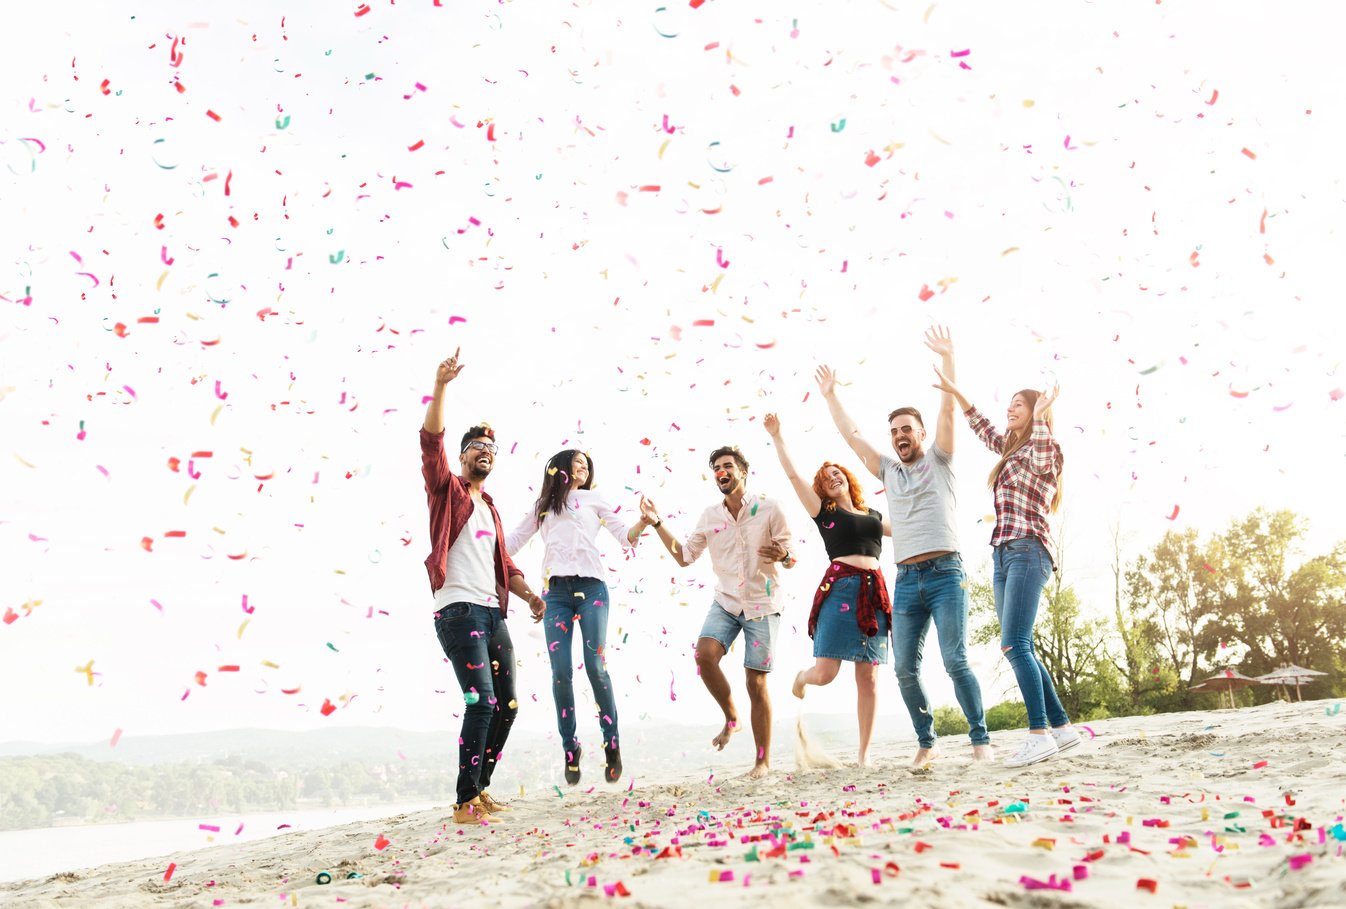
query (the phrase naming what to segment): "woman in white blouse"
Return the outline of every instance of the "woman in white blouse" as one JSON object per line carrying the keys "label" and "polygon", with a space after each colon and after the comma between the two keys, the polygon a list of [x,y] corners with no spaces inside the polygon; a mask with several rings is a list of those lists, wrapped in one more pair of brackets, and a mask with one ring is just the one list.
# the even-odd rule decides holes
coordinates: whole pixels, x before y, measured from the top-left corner
{"label": "woman in white blouse", "polygon": [[596,541],[600,528],[606,528],[620,543],[634,548],[648,523],[643,517],[629,528],[600,493],[593,490],[593,461],[582,451],[567,448],[552,457],[546,467],[539,496],[531,510],[504,541],[512,557],[540,529],[545,548],[542,565],[545,607],[533,610],[535,619],[543,622],[551,662],[558,729],[565,754],[565,779],[569,785],[579,784],[581,747],[577,737],[572,679],[572,640],[577,625],[582,631],[583,661],[598,707],[606,760],[605,780],[616,783],[622,775],[615,696],[606,667],[605,646],[610,600]]}

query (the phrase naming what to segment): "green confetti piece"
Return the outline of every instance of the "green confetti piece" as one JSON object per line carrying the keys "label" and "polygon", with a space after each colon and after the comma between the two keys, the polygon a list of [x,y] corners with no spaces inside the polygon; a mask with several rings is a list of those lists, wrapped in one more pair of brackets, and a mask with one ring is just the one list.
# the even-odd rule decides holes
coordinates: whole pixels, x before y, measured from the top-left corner
{"label": "green confetti piece", "polygon": [[334,652],[340,652],[331,642],[326,642],[326,646]]}
{"label": "green confetti piece", "polygon": [[276,117],[275,125],[278,130],[284,130],[290,125],[291,119],[290,115],[286,114],[285,115]]}

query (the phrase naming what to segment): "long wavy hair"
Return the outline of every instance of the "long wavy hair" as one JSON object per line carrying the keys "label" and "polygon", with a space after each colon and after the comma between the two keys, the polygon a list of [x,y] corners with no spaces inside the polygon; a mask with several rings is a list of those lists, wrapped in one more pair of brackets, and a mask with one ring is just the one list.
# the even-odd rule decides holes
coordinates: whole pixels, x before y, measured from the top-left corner
{"label": "long wavy hair", "polygon": [[585,482],[578,488],[587,490],[592,488],[595,473],[592,458],[586,453],[578,449],[565,449],[553,455],[546,465],[539,495],[534,506],[534,513],[539,523],[550,513],[561,514],[571,490],[571,478],[570,473],[575,455],[581,455],[585,458],[588,468],[588,476]]}
{"label": "long wavy hair", "polygon": [[[988,487],[994,490],[995,484],[1004,466],[1013,454],[1030,443],[1032,427],[1031,423],[1034,418],[1030,417],[1030,422],[1027,428],[1017,430],[1007,433],[1003,444],[1001,457],[990,473],[988,479]],[[1057,471],[1055,482],[1056,491],[1049,508],[1049,512],[1056,512],[1061,502],[1063,485],[1062,480],[1063,467]],[[1030,412],[1035,407],[1039,394],[1035,389],[1022,389],[1015,394],[1023,397]],[[1054,424],[1050,406],[1041,415],[1054,435]]]}
{"label": "long wavy hair", "polygon": [[828,461],[823,463],[816,473],[812,483],[812,488],[823,503],[823,511],[835,510],[837,504],[825,493],[825,473],[828,468],[835,467],[843,474],[847,481],[849,494],[853,508],[861,510],[865,509],[863,493],[855,476],[843,465]]}

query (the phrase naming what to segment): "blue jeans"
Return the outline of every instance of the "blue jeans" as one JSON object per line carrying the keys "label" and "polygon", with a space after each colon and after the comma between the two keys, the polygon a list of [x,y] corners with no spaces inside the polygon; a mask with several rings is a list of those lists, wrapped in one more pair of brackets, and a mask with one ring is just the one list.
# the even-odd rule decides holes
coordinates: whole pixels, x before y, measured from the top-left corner
{"label": "blue jeans", "polygon": [[572,642],[577,625],[582,629],[582,659],[600,714],[600,725],[605,747],[618,747],[618,722],[614,691],[606,668],[605,646],[609,609],[609,591],[604,582],[593,578],[566,576],[549,578],[545,594],[546,608],[543,622],[552,670],[553,695],[563,750],[572,753],[577,745],[572,659]]}
{"label": "blue jeans", "polygon": [[933,711],[920,678],[925,637],[933,620],[944,667],[954,686],[955,695],[968,722],[971,742],[975,745],[990,744],[979,683],[968,662],[966,651],[966,632],[968,604],[963,565],[960,554],[950,553],[923,562],[897,565],[892,602],[893,615],[892,628],[894,664],[900,690],[922,748],[931,748],[935,742]]}
{"label": "blue jeans", "polygon": [[435,614],[435,628],[440,643],[456,675],[466,702],[459,741],[458,804],[466,803],[487,788],[517,713],[514,671],[514,651],[507,627],[499,609],[472,603],[449,603]]}
{"label": "blue jeans", "polygon": [[1070,721],[1057,695],[1050,675],[1034,652],[1033,629],[1043,589],[1053,567],[1050,555],[1038,539],[1030,537],[1007,541],[993,548],[993,584],[995,608],[1001,627],[1001,646],[1013,670],[1026,708],[1030,729],[1065,726]]}

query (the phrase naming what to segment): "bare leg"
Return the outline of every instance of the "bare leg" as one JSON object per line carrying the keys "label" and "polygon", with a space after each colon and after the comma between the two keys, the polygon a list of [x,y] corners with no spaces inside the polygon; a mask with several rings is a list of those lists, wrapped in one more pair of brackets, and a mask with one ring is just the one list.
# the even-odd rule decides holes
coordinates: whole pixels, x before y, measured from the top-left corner
{"label": "bare leg", "polygon": [[859,732],[858,766],[869,767],[868,752],[877,710],[877,680],[875,663],[857,662],[855,668],[857,695],[857,712]]}
{"label": "bare leg", "polygon": [[733,702],[729,682],[718,665],[726,652],[722,644],[713,638],[702,637],[697,641],[696,660],[699,674],[707,689],[723,712],[725,723],[722,729],[712,740],[712,744],[719,750],[723,750],[733,733],[738,732],[736,707]]}
{"label": "bare leg", "polygon": [[771,708],[767,683],[767,672],[748,668],[746,671],[748,692],[751,706],[751,724],[756,752],[754,768],[746,775],[751,779],[766,777],[769,771],[771,720]]}
{"label": "bare leg", "polygon": [[983,745],[973,745],[973,758],[974,762],[988,762],[996,760],[993,747],[988,743]]}
{"label": "bare leg", "polygon": [[815,658],[815,664],[811,667],[798,673],[792,687],[792,692],[796,698],[803,699],[805,686],[809,685],[822,686],[829,684],[836,676],[840,670],[841,660],[826,658]]}

